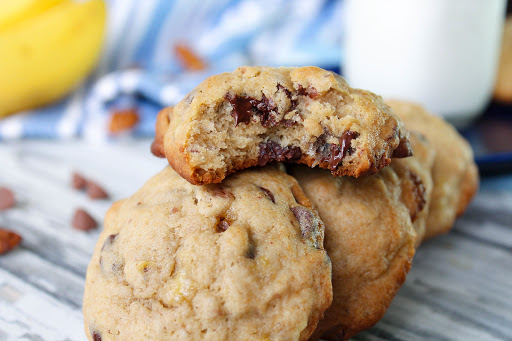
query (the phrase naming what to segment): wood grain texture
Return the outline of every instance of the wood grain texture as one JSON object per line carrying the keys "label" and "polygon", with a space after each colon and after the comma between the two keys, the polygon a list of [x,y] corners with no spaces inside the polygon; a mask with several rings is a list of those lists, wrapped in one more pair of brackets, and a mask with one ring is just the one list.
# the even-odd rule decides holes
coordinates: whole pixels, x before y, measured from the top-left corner
{"label": "wood grain texture", "polygon": [[[165,161],[151,156],[149,152],[150,140],[131,141],[127,140],[108,145],[92,145],[81,142],[58,143],[39,141],[0,143],[0,186],[8,186],[15,192],[17,203],[16,208],[0,213],[0,226],[13,229],[24,237],[21,247],[0,257],[0,341],[15,340],[85,340],[81,308],[85,271],[100,229],[89,232],[75,231],[70,225],[73,212],[78,207],[85,208],[99,223],[113,200],[129,196],[149,178],[166,165]],[[356,336],[353,340],[512,340],[512,188],[497,189],[493,186],[486,190],[484,180],[483,189],[450,233],[427,242],[419,249],[406,282],[383,319],[374,327]],[[69,184],[74,169],[104,185],[111,195],[111,200],[90,200],[84,192],[73,190]]]}

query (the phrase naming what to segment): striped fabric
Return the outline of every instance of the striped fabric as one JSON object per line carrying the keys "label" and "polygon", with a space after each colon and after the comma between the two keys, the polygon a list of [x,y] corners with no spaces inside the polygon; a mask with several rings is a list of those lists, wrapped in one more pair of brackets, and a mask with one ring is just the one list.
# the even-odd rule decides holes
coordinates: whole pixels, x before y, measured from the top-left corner
{"label": "striped fabric", "polygon": [[[154,132],[154,121],[157,113],[162,107],[174,104],[187,94],[191,89],[209,75],[232,70],[241,65],[316,65],[328,68],[336,68],[340,60],[340,48],[342,0],[224,0],[109,0],[109,17],[106,41],[102,56],[93,74],[69,96],[59,102],[47,107],[10,116],[0,121],[0,140],[24,138],[54,138],[65,139],[79,137],[96,140],[110,139],[107,129],[109,114],[113,108],[136,107],[140,120],[131,134],[135,136],[151,136]],[[185,70],[174,52],[175,44],[185,44],[209,66],[200,72]]]}

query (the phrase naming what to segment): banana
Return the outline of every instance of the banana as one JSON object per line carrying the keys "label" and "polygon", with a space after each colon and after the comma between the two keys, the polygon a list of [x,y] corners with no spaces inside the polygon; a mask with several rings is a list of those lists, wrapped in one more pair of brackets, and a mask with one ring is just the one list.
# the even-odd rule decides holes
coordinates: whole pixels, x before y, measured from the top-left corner
{"label": "banana", "polygon": [[0,118],[18,111],[30,109],[53,102],[70,92],[82,80],[88,75],[98,58],[103,41],[106,17],[106,8],[104,0],[90,0],[83,2],[67,0],[14,0],[16,1],[0,1],[0,53]]}

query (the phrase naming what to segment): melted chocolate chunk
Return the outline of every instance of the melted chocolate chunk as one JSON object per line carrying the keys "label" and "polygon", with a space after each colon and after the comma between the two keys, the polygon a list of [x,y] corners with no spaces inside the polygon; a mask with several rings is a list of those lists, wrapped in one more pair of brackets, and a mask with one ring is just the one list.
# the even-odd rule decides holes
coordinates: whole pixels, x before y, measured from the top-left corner
{"label": "melted chocolate chunk", "polygon": [[299,222],[301,230],[301,235],[306,238],[308,238],[314,233],[315,223],[315,219],[312,212],[308,208],[301,206],[296,206],[291,208],[291,210]]}
{"label": "melted chocolate chunk", "polygon": [[105,240],[101,250],[103,250],[107,247],[113,244],[113,243],[115,239],[118,235],[119,234],[110,234]]}
{"label": "melted chocolate chunk", "polygon": [[102,338],[100,333],[96,331],[95,330],[92,334],[93,341],[102,341]]}
{"label": "melted chocolate chunk", "polygon": [[295,161],[301,158],[302,152],[300,148],[291,146],[283,147],[278,144],[274,142],[270,141],[271,142],[261,143],[259,147],[258,166],[264,166],[270,162],[275,161],[289,161],[287,160]]}
{"label": "melted chocolate chunk", "polygon": [[326,134],[322,134],[317,141],[318,146],[317,149],[317,153],[322,155],[317,159],[321,163],[327,162],[331,171],[336,170],[341,163],[343,159],[347,154],[351,154],[355,151],[350,147],[351,141],[360,135],[356,132],[349,131],[344,133],[340,139],[339,138],[340,144],[331,144],[325,142],[327,137]]}
{"label": "melted chocolate chunk", "polygon": [[413,155],[413,152],[409,141],[405,139],[401,140],[399,144],[395,150],[393,150],[391,157],[394,158],[401,158],[408,157]]}
{"label": "melted chocolate chunk", "polygon": [[269,190],[263,187],[259,186],[258,187],[261,191],[265,193],[265,194],[272,202],[273,203],[275,204],[275,199],[273,193]]}
{"label": "melted chocolate chunk", "polygon": [[208,185],[208,190],[213,196],[218,197],[225,199],[230,199],[234,201],[235,197],[232,192],[228,191],[222,184],[210,184],[212,185]]}
{"label": "melted chocolate chunk", "polygon": [[410,212],[412,223],[416,220],[418,213],[422,211],[426,203],[426,190],[423,182],[419,176],[415,172],[409,171],[409,177],[411,181],[414,186],[412,192],[413,198],[416,205],[415,209],[410,210]]}
{"label": "melted chocolate chunk", "polygon": [[299,85],[297,92],[298,95],[301,96],[307,96],[312,99],[316,99],[319,97],[319,93],[317,91],[314,87],[309,88],[305,88],[301,85]]}
{"label": "melted chocolate chunk", "polygon": [[233,107],[232,115],[235,119],[236,125],[240,123],[249,124],[253,115],[259,115],[261,124],[265,127],[273,126],[277,124],[272,113],[277,113],[277,108],[274,102],[271,98],[267,98],[263,93],[261,101],[259,100],[245,96],[232,95],[228,93],[225,97]]}
{"label": "melted chocolate chunk", "polygon": [[219,233],[225,232],[229,227],[229,223],[224,219],[226,218],[221,218],[219,222],[216,227],[216,231]]}

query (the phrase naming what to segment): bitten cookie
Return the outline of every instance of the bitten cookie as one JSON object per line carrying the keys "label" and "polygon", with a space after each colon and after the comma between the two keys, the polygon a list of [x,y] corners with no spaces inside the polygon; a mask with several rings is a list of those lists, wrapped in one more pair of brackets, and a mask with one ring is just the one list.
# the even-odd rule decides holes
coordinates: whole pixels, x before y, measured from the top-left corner
{"label": "bitten cookie", "polygon": [[285,68],[255,67],[241,67],[230,73],[224,73],[208,78],[172,109],[168,109],[160,114],[156,127],[156,137],[153,147],[156,155],[166,156],[171,166],[183,177],[193,184],[220,183],[225,176],[238,170],[258,165],[263,166],[272,161],[286,161],[329,169],[333,175],[359,176],[376,172],[390,163],[392,157],[405,157],[411,154],[407,133],[400,122],[380,97],[370,92],[349,87],[342,77],[332,72],[315,67]]}
{"label": "bitten cookie", "polygon": [[505,102],[512,102],[512,17],[509,17],[505,22],[501,51],[501,55],[497,73],[497,77],[494,92],[494,99]]}
{"label": "bitten cookie", "polygon": [[[334,177],[325,170],[307,168],[302,166],[291,167],[290,172],[297,180],[325,223],[325,247],[332,262],[333,302],[318,325],[312,339],[339,340],[346,340],[362,330],[369,328],[382,317],[403,282],[410,267],[415,250],[416,234],[410,217],[421,212],[425,202],[425,194],[418,176],[403,164],[395,164],[395,159],[391,165],[383,169],[377,174],[356,179],[349,177]],[[408,193],[403,191],[412,191],[411,200],[407,198]]]}
{"label": "bitten cookie", "polygon": [[473,154],[470,146],[460,134],[449,124],[441,118],[428,113],[424,108],[419,105],[403,101],[390,100],[386,101],[405,124],[408,129],[417,131],[424,135],[434,148],[436,153],[432,170],[432,175],[434,184],[427,221],[425,239],[447,232],[452,226],[457,216],[462,214],[477,190],[479,181],[477,168],[473,158]]}
{"label": "bitten cookie", "polygon": [[86,333],[90,340],[307,340],[332,300],[331,265],[323,246],[323,224],[295,180],[280,170],[271,168],[244,171],[229,177],[220,185],[193,186],[168,167],[151,179],[132,197],[115,203],[106,215],[104,230],[101,234],[87,272],[83,307]]}

